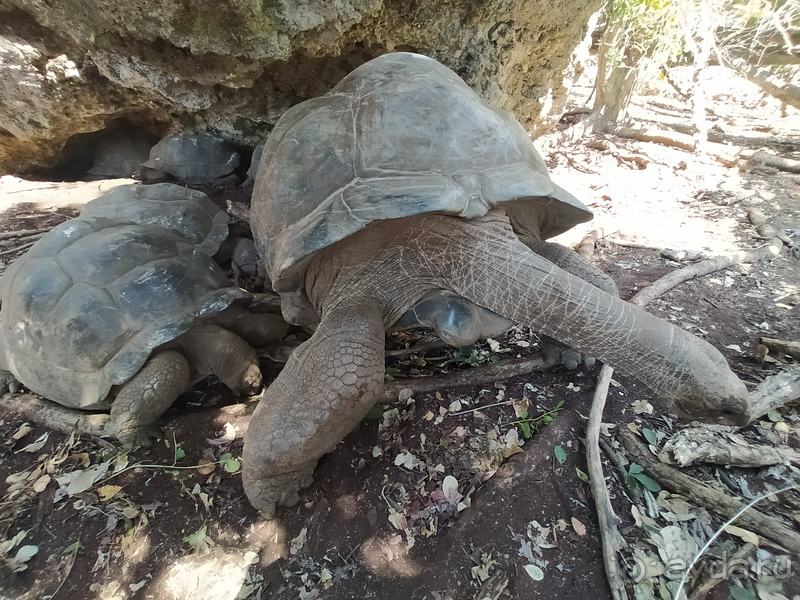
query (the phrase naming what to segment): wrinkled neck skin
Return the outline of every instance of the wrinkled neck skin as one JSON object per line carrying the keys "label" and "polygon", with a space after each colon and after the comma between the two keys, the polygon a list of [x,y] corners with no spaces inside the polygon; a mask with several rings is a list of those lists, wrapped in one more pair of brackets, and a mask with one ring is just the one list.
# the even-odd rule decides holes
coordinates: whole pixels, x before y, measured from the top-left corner
{"label": "wrinkled neck skin", "polygon": [[706,342],[563,271],[525,246],[515,235],[503,210],[493,210],[481,219],[469,220],[450,216],[427,214],[375,223],[327,249],[312,260],[306,272],[306,290],[319,314],[335,313],[337,307],[369,301],[377,307],[387,328],[429,291],[440,289],[451,291],[514,322],[527,325],[582,352],[593,355],[637,380],[667,411],[680,416],[733,425],[745,425],[750,406],[746,389],[730,370],[723,356]]}
{"label": "wrinkled neck skin", "polygon": [[[320,316],[340,306],[370,298],[378,309],[386,330],[431,290],[441,288],[440,283],[424,273],[419,267],[419,255],[405,245],[402,227],[373,229],[369,228],[336,244],[327,251],[319,253],[309,264],[305,272],[306,291],[311,302]],[[388,240],[377,233],[389,234]]]}

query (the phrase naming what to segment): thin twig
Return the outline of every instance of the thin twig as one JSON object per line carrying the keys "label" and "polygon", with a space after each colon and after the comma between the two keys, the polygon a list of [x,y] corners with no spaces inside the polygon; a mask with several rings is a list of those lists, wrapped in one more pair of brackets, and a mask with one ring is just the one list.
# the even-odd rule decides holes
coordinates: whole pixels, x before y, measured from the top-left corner
{"label": "thin twig", "polygon": [[0,255],[6,255],[21,251],[26,249],[30,247],[35,244],[37,240],[30,242],[1,251],[0,250]]}
{"label": "thin twig", "polygon": [[14,239],[23,237],[40,236],[48,232],[52,228],[41,228],[39,229],[21,230],[0,232],[0,240]]}

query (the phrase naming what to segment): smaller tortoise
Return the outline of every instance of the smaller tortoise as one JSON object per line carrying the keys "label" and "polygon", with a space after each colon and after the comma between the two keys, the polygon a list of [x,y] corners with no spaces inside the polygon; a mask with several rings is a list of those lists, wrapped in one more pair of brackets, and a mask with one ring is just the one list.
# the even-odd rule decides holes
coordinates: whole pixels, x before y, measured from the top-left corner
{"label": "smaller tortoise", "polygon": [[0,364],[33,392],[66,407],[84,410],[110,409],[110,424],[103,429],[128,445],[148,443],[149,426],[196,380],[212,373],[237,393],[255,393],[261,385],[261,376],[256,352],[239,334],[259,343],[285,335],[287,326],[276,315],[254,315],[242,320],[243,310],[233,303],[250,298],[248,292],[232,286],[219,266],[209,256],[224,238],[226,216],[204,195],[173,184],[154,186],[126,186],[89,204],[82,215],[51,230],[9,267],[0,281]]}
{"label": "smaller tortoise", "polygon": [[87,171],[86,178],[90,180],[117,178],[130,178],[140,172],[142,164],[148,159],[150,150],[156,141],[153,137],[143,132],[121,130],[123,131],[111,131],[98,143],[94,153],[93,166]]}
{"label": "smaller tortoise", "polygon": [[150,151],[149,158],[142,166],[169,174],[186,184],[199,185],[210,184],[232,173],[240,163],[240,156],[231,145],[215,134],[208,132],[185,131],[180,133],[168,135],[157,143]]}

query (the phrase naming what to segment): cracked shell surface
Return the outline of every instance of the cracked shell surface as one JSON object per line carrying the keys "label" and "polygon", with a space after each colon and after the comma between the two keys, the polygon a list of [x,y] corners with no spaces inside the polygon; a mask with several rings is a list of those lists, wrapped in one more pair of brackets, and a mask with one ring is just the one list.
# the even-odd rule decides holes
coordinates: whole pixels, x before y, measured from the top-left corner
{"label": "cracked shell surface", "polygon": [[381,56],[355,69],[328,93],[295,106],[282,117],[266,141],[255,184],[252,207],[253,230],[275,290],[287,294],[301,289],[302,264],[314,253],[358,231],[373,221],[434,212],[471,218],[480,217],[497,204],[519,201],[547,208],[549,215],[541,232],[543,238],[554,236],[592,217],[585,205],[551,181],[546,166],[522,126],[510,115],[485,103],[452,71],[431,58],[409,53],[394,53]]}
{"label": "cracked shell surface", "polygon": [[232,286],[216,263],[183,237],[158,225],[133,223],[99,217],[81,217],[55,227],[10,266],[0,281],[0,294],[3,300],[0,315],[4,357],[7,366],[25,386],[39,395],[69,407],[84,409],[105,408],[110,387],[124,383],[138,371],[154,349],[188,330],[197,318],[213,316],[247,293]]}

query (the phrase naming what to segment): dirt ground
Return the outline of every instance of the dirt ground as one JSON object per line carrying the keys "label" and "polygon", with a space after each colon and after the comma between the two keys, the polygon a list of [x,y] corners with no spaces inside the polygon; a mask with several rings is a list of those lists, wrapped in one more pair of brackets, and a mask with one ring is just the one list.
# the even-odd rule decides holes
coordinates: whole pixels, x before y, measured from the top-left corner
{"label": "dirt ground", "polygon": [[[0,408],[0,598],[172,599],[465,599],[491,597],[490,586],[509,578],[501,598],[609,598],[594,504],[587,483],[583,441],[599,364],[591,369],[534,373],[500,382],[408,396],[373,411],[316,469],[314,484],[303,492],[301,503],[272,522],[261,519],[244,496],[237,459],[241,454],[241,406],[227,410],[220,406],[231,401],[215,381],[189,393],[160,423],[164,438],[152,447],[125,454],[115,443],[99,438],[60,435]],[[762,244],[746,214],[758,207],[777,228],[800,246],[800,176],[754,163],[730,168],[701,153],[607,136],[613,147],[602,151],[570,139],[570,122],[537,142],[555,179],[595,211],[595,221],[565,233],[559,241],[574,245],[592,228],[602,232],[593,260],[616,280],[624,299],[681,265],[662,256],[658,247],[718,254]],[[786,249],[771,261],[738,265],[682,284],[648,305],[648,310],[699,335],[721,350],[739,377],[752,389],[768,375],[797,366],[788,356],[756,357],[760,337],[800,341],[800,259]],[[649,486],[605,462],[606,481],[629,548],[626,554],[631,598],[670,598],[683,572],[664,574],[666,562],[704,543],[725,520],[686,500]],[[714,72],[711,121],[723,142],[800,160],[800,116],[729,74]],[[712,572],[753,538],[727,532],[711,547],[701,579],[721,582],[708,598],[795,598],[800,596],[796,559],[765,536],[737,568]],[[387,379],[397,381],[482,365],[535,352],[539,340],[533,331],[516,327],[502,337],[465,350],[442,348],[403,353],[401,349],[431,340],[424,330],[387,334],[387,349],[399,351],[387,359]],[[653,437],[658,447],[684,426],[660,411],[625,375],[615,374],[605,414],[607,444],[621,453],[617,432],[628,427]],[[797,469],[790,464],[752,469],[702,465],[684,470],[747,500],[797,481]],[[51,227],[76,213],[64,203],[49,206],[20,203],[6,190],[0,212],[0,232]],[[799,448],[800,414],[789,406],[746,427],[747,441]],[[670,88],[635,99],[633,117],[642,124],[688,124],[689,109]],[[797,529],[800,518],[800,494],[771,501],[766,509]],[[28,238],[0,240],[0,261],[11,262]],[[96,473],[86,488],[69,494],[68,473]],[[243,190],[212,190],[215,201],[247,199]],[[264,359],[264,372],[274,376],[280,366]],[[576,87],[574,103],[579,106],[586,88]]]}

